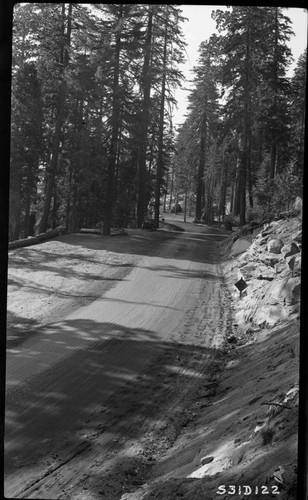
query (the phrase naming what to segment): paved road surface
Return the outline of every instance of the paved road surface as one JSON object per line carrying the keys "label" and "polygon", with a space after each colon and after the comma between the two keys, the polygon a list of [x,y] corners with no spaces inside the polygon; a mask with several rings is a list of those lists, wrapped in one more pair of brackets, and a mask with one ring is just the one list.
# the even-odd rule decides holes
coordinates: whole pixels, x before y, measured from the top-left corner
{"label": "paved road surface", "polygon": [[[225,238],[225,233],[202,226],[180,223],[181,230],[172,232],[172,239],[167,228],[151,233],[140,232],[130,237],[137,239],[145,236],[160,241],[159,248],[142,258],[124,280],[120,281],[100,298],[68,315],[61,321],[48,324],[36,335],[8,352],[5,441],[5,492],[7,497],[28,498],[52,498],[109,498],[79,491],[84,480],[85,462],[92,465],[104,456],[105,463],[116,454],[121,439],[131,434],[137,418],[143,412],[144,420],[157,410],[148,399],[155,386],[154,379],[144,386],[142,378],[150,365],[156,378],[160,375],[153,365],[157,361],[157,369],[163,356],[174,360],[174,354],[183,351],[183,356],[189,356],[190,351],[207,343],[202,336],[189,338],[186,330],[194,320],[192,312],[202,292],[208,303],[208,316],[215,332],[221,315],[219,300],[221,280],[219,273],[219,252],[217,244]],[[134,414],[134,404],[140,404]]]}

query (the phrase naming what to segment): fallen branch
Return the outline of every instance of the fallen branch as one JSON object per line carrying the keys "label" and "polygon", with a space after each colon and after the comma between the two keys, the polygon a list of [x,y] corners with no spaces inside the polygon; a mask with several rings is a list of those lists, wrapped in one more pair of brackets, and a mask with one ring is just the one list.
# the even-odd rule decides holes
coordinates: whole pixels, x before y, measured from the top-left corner
{"label": "fallen branch", "polygon": [[275,402],[262,402],[261,405],[270,405],[268,406],[274,405],[282,407],[288,409],[292,409],[292,407],[287,406],[283,404]]}
{"label": "fallen branch", "polygon": [[31,246],[39,243],[45,240],[51,239],[55,237],[60,236],[65,233],[65,229],[61,227],[59,227],[55,229],[50,229],[48,230],[44,233],[39,234],[35,236],[30,236],[30,237],[17,240],[9,242],[8,244],[8,248],[9,250],[22,247]]}

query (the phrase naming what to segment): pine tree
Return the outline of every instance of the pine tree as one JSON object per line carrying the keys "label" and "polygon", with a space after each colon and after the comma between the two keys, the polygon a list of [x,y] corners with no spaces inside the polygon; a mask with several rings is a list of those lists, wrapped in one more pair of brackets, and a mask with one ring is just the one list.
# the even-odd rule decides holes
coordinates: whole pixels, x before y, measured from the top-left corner
{"label": "pine tree", "polygon": [[291,124],[291,130],[292,158],[296,172],[299,177],[299,181],[303,180],[304,162],[305,136],[306,99],[306,85],[307,63],[307,48],[299,58],[291,81],[290,114],[292,119]]}
{"label": "pine tree", "polygon": [[[69,50],[71,41],[72,19],[72,11],[73,5],[69,3],[67,15],[65,3],[61,5],[61,11],[57,20],[59,24],[59,33],[58,60],[60,83],[58,92],[56,98],[56,118],[52,146],[51,155],[47,171],[46,190],[44,199],[43,212],[38,228],[39,233],[45,232],[48,226],[48,220],[50,213],[50,207],[54,189],[58,166],[59,153],[62,129],[64,121],[65,103],[67,90],[66,73],[69,62]],[[67,19],[67,27],[65,25]]]}
{"label": "pine tree", "polygon": [[30,213],[31,205],[35,203],[35,196],[38,167],[42,150],[42,111],[41,88],[35,65],[32,61],[37,55],[36,45],[32,43],[37,26],[37,22],[34,13],[36,7],[30,4],[23,5],[17,4],[14,9],[13,30],[12,77],[11,122],[11,145],[9,214],[9,240],[18,239],[20,235],[27,236],[33,231],[30,222]]}
{"label": "pine tree", "polygon": [[218,77],[217,68],[215,62],[217,56],[216,43],[216,39],[212,38],[209,42],[202,42],[199,49],[200,54],[198,66],[194,70],[195,76],[194,80],[195,86],[189,98],[189,109],[193,118],[193,125],[198,141],[198,165],[196,183],[196,205],[195,214],[196,220],[201,220],[204,209],[205,195],[206,158],[210,147],[217,118],[218,104],[218,91],[216,83]]}
{"label": "pine tree", "polygon": [[137,224],[140,228],[146,213],[147,202],[146,195],[146,159],[147,147],[148,131],[150,115],[150,109],[151,101],[150,97],[151,89],[151,76],[152,70],[151,66],[152,58],[153,32],[153,10],[154,6],[148,5],[147,21],[146,34],[144,44],[144,52],[141,79],[141,90],[142,96],[141,111],[137,113],[137,123],[138,127],[137,131],[138,137],[138,153],[137,157],[138,167],[138,192],[137,215]]}
{"label": "pine tree", "polygon": [[174,101],[172,90],[175,86],[180,85],[183,77],[181,72],[178,68],[178,64],[184,61],[183,54],[184,44],[181,38],[182,34],[179,23],[183,21],[180,10],[177,6],[171,5],[160,6],[161,10],[157,12],[155,29],[157,34],[156,39],[157,44],[155,49],[156,78],[154,77],[153,85],[156,90],[157,82],[159,86],[157,90],[158,114],[157,147],[155,189],[154,194],[155,200],[154,204],[155,220],[158,227],[159,223],[160,201],[164,180],[164,176],[167,172],[167,163],[165,159],[168,154],[166,146],[166,139],[168,132],[166,134],[166,119],[169,115],[166,111],[166,104]]}
{"label": "pine tree", "polygon": [[285,75],[291,60],[291,51],[287,44],[292,33],[290,26],[290,19],[284,15],[281,8],[275,7],[264,8],[264,34],[263,38],[264,47],[262,47],[263,57],[261,52],[259,65],[261,82],[260,80],[258,87],[258,99],[259,115],[258,119],[262,121],[265,144],[268,150],[270,160],[269,171],[269,179],[271,180],[283,169],[283,159],[281,152],[284,145],[288,140],[289,118],[288,97],[290,93],[289,81]]}

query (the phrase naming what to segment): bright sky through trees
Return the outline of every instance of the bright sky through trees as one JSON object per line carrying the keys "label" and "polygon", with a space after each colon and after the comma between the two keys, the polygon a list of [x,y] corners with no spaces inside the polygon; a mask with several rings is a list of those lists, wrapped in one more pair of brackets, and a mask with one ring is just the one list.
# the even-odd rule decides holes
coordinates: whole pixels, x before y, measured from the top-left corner
{"label": "bright sky through trees", "polygon": [[[186,111],[187,102],[186,98],[188,93],[185,89],[189,88],[189,81],[192,77],[191,69],[197,64],[198,56],[198,49],[201,42],[208,39],[215,30],[215,22],[211,17],[212,11],[217,9],[224,10],[228,8],[221,5],[181,5],[182,15],[189,19],[182,26],[183,31],[187,42],[186,53],[187,60],[182,70],[187,80],[181,89],[176,90],[175,96],[178,102],[178,109],[174,108],[173,114],[174,116],[174,124],[177,125],[183,122]],[[292,20],[292,28],[295,34],[291,39],[290,43],[294,61],[290,69],[291,75],[299,57],[307,46],[307,19],[308,17],[307,10],[302,8],[287,8],[284,13]]]}

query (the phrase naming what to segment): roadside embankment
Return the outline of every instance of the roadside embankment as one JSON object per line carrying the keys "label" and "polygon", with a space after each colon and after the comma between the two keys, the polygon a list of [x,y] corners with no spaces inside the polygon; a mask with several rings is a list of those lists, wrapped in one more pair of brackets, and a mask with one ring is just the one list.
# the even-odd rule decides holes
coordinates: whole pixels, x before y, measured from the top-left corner
{"label": "roadside embankment", "polygon": [[[229,256],[226,260],[224,266],[224,274],[231,291],[235,313],[235,326],[242,332],[260,329],[267,327],[273,327],[286,321],[299,319],[300,307],[301,259],[302,226],[300,218],[290,218],[292,219],[274,221],[265,225],[255,233],[249,237],[240,238],[232,245]],[[241,294],[235,285],[240,280],[244,288]]]}
{"label": "roadside embankment", "polygon": [[[228,294],[233,311],[232,321],[225,333],[226,337],[225,347],[220,351],[221,369],[215,376],[216,384],[214,392],[207,396],[207,406],[201,405],[195,421],[184,429],[169,454],[169,458],[156,471],[156,479],[146,484],[135,496],[123,495],[122,499],[165,500],[181,497],[185,500],[200,499],[213,500],[217,498],[242,500],[246,498],[263,499],[264,495],[277,497],[281,500],[295,500],[297,488],[297,460],[299,381],[299,324],[300,302],[301,239],[302,233],[301,220],[296,217],[269,223],[255,230],[253,234],[238,238],[231,237],[219,245],[224,260],[222,264],[224,293]],[[241,293],[235,284],[244,280],[245,286]]]}

